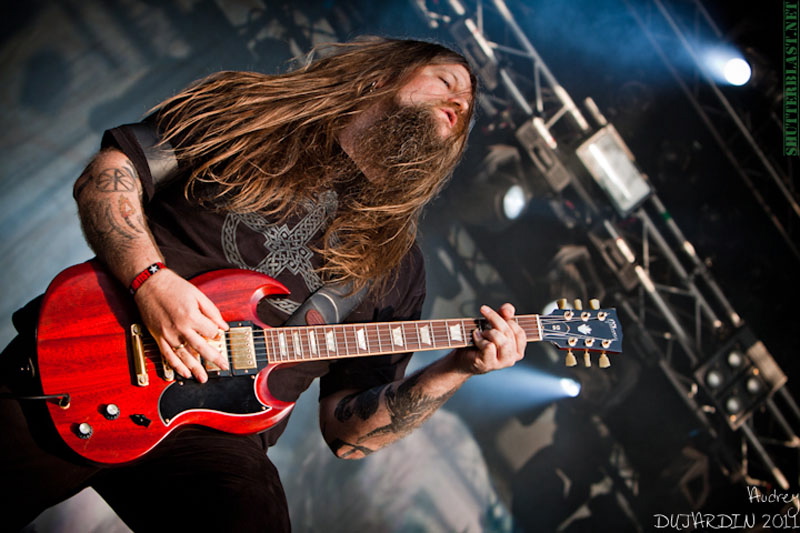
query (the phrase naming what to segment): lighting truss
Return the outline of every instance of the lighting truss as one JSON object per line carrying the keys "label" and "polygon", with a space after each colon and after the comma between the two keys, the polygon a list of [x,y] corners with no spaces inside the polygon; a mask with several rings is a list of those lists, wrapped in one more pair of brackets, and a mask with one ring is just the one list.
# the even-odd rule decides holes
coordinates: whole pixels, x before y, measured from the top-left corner
{"label": "lighting truss", "polygon": [[[757,141],[753,131],[768,132],[780,140],[781,120],[767,113],[751,113],[727,97],[705,65],[699,43],[707,42],[711,39],[723,44],[723,35],[700,0],[625,0],[628,9],[714,139],[778,232],[796,259],[800,260],[800,205],[796,180],[791,168],[791,158],[783,158],[784,168],[780,165],[781,157]],[[779,141],[773,143],[772,150],[779,149]]]}
{"label": "lighting truss", "polygon": [[[798,448],[796,425],[800,424],[800,410],[784,384],[775,387],[731,427],[725,414],[712,403],[694,372],[742,330],[744,324],[707,267],[656,194],[651,194],[636,208],[636,204],[626,207],[624,223],[599,199],[587,190],[593,185],[579,175],[562,169],[566,174],[552,192],[573,191],[583,203],[585,228],[601,262],[617,276],[620,289],[614,294],[615,302],[627,317],[626,328],[636,330],[634,352],[658,366],[681,399],[714,440],[722,438],[725,450],[716,460],[732,481],[759,484],[775,483],[784,489],[797,485],[797,479],[790,482],[769,451],[777,446],[789,450]],[[559,160],[576,157],[574,146],[608,125],[607,121],[590,99],[584,105],[597,128],[596,132],[561,85],[557,81],[517,23],[504,0],[431,2],[412,0],[416,8],[430,27],[448,30],[478,68],[484,80],[486,94],[481,104],[489,115],[514,121],[513,116],[522,116],[529,137],[534,130],[551,151],[549,155]],[[754,452],[772,480],[755,480],[750,471],[750,457]],[[762,172],[771,175],[774,182],[786,183],[786,178],[765,164]],[[761,433],[760,427],[777,428],[778,435]],[[740,165],[736,165],[745,178],[749,177]],[[762,416],[770,419],[766,424],[759,423]],[[747,140],[746,130],[735,123]],[[524,136],[516,135],[525,149]],[[646,27],[646,16],[639,22]],[[497,34],[488,34],[491,27]]]}

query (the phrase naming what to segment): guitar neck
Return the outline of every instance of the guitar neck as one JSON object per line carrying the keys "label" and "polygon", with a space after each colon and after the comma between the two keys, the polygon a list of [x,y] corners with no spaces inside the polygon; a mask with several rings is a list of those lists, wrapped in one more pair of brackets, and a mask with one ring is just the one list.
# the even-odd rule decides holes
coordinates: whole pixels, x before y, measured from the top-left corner
{"label": "guitar neck", "polygon": [[[473,345],[472,331],[478,328],[487,329],[487,322],[483,319],[444,319],[396,322],[271,328],[263,330],[263,340],[269,362],[295,362],[393,354],[411,352],[461,348]],[[529,343],[542,340],[538,315],[522,315],[515,318],[525,333]]]}

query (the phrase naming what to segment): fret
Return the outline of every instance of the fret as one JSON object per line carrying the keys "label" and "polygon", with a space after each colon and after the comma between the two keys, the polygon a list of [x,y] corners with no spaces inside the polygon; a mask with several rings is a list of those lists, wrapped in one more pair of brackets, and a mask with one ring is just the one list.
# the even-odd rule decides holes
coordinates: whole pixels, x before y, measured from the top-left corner
{"label": "fret", "polygon": [[421,346],[419,338],[419,333],[418,328],[413,326],[416,326],[416,323],[409,324],[409,326],[411,328],[411,332],[415,334],[416,336],[416,340],[415,340],[413,345],[409,347],[409,351],[414,351],[419,350]]}
{"label": "fret", "polygon": [[348,328],[342,327],[340,331],[344,340],[345,351],[344,349],[344,351],[347,356],[351,355],[350,347],[350,343],[348,341]]}
{"label": "fret", "polygon": [[[267,357],[267,362],[269,363],[273,362],[272,356],[274,352],[273,351],[271,331],[267,329],[263,329],[262,332],[264,336],[265,345]],[[268,336],[269,338],[269,343],[268,340]]]}
{"label": "fret", "polygon": [[378,341],[378,346],[381,353],[383,353],[384,352],[383,345],[381,338],[381,330],[380,325],[376,324],[374,325]]}
{"label": "fret", "polygon": [[273,345],[273,352],[275,356],[276,360],[280,360],[280,353],[277,336],[278,336],[279,330],[271,330],[272,339]]}

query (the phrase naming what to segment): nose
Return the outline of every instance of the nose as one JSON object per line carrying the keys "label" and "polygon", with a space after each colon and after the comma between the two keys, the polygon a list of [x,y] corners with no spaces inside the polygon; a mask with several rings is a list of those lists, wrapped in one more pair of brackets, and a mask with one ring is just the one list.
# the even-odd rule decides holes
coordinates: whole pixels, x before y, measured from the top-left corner
{"label": "nose", "polygon": [[460,93],[456,93],[448,98],[448,102],[452,103],[456,107],[459,114],[464,115],[468,113],[469,107],[469,100],[464,94]]}

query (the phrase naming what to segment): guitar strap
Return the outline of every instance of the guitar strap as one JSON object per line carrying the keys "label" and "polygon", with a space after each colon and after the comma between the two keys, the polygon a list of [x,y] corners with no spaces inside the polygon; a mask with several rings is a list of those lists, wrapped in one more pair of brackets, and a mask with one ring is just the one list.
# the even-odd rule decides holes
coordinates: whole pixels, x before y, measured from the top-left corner
{"label": "guitar strap", "polygon": [[288,326],[321,325],[329,324],[339,324],[362,302],[369,289],[369,285],[356,292],[351,292],[352,283],[339,283],[325,285],[309,297],[287,320],[283,325]]}

